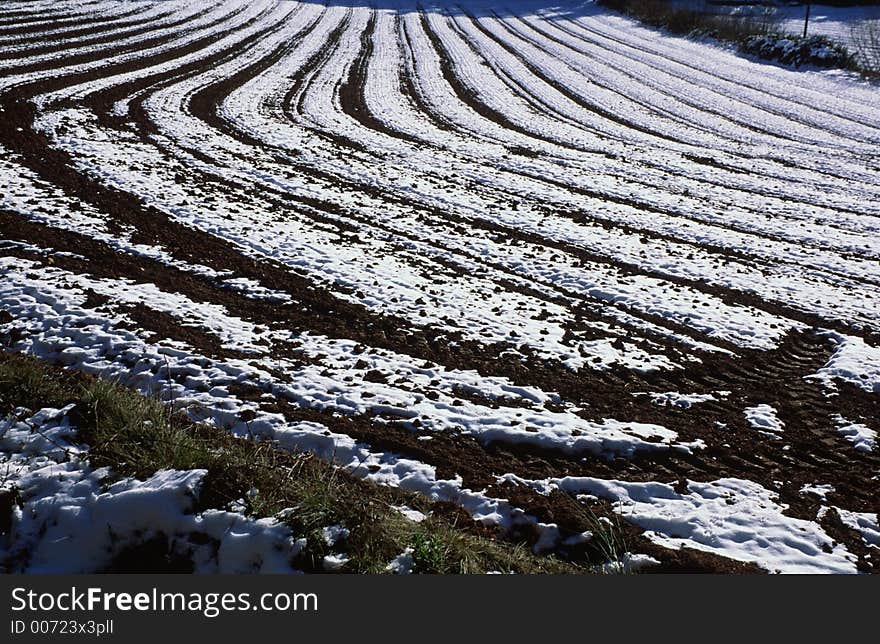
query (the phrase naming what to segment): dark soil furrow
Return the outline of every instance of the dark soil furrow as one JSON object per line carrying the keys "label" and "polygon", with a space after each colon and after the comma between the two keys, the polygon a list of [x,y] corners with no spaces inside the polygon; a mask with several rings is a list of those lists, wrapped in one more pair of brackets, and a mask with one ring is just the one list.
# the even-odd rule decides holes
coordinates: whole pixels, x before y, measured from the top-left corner
{"label": "dark soil furrow", "polygon": [[100,15],[94,20],[90,20],[91,14],[87,11],[76,13],[59,14],[50,19],[37,17],[32,20],[14,19],[8,22],[8,26],[0,24],[0,36],[5,37],[11,36],[34,37],[40,37],[40,31],[78,25],[87,22],[92,26],[111,23],[123,19],[136,16],[148,10],[149,6],[141,6],[109,16]]}
{"label": "dark soil furrow", "polygon": [[[121,47],[84,53],[64,58],[64,65],[69,66],[85,64],[105,59],[109,56],[123,55],[161,46],[176,40],[188,31],[183,31],[159,36]],[[113,75],[114,70],[137,69],[131,62],[123,62],[109,65],[100,69],[62,75],[55,79],[58,84],[48,91],[55,91],[63,87],[71,86],[92,80],[97,77],[107,77]],[[189,51],[196,51],[209,43],[233,31],[224,33],[219,32],[203,37],[199,40],[175,49],[167,50],[159,55],[157,64],[185,55]],[[194,29],[199,32],[207,32],[232,19],[244,11],[244,7],[240,6],[220,16],[206,24]],[[15,74],[22,75],[58,68],[58,62],[49,60],[16,67]],[[189,22],[199,16],[194,16],[184,22]],[[165,25],[158,25],[159,30]],[[156,61],[157,56],[150,59]]]}
{"label": "dark soil furrow", "polygon": [[[44,44],[42,38],[35,42],[35,46],[15,51],[0,52],[0,60],[14,60],[39,56],[53,53],[62,52],[72,47],[100,46],[127,38],[131,38],[145,34],[158,29],[173,29],[196,18],[196,13],[183,19],[163,21],[175,15],[175,11],[171,10],[151,17],[119,23],[114,23],[103,28],[90,25],[80,30],[67,32],[58,35],[58,41],[50,44]],[[56,66],[65,64],[64,59],[54,61]],[[80,40],[73,40],[85,36]],[[137,48],[141,48],[140,43]]]}

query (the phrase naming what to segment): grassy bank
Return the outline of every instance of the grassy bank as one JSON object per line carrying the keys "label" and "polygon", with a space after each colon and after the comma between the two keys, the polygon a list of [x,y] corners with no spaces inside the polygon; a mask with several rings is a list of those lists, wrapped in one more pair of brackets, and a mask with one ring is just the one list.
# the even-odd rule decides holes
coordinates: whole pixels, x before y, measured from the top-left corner
{"label": "grassy bank", "polygon": [[[456,506],[360,480],[308,454],[291,454],[270,443],[241,439],[210,426],[191,422],[181,414],[171,414],[167,405],[121,386],[44,364],[34,358],[0,352],[0,415],[5,416],[21,406],[32,410],[76,404],[70,415],[76,427],[76,442],[88,445],[88,464],[94,468],[110,466],[113,481],[125,477],[145,478],[160,470],[208,470],[199,497],[197,511],[238,504],[242,512],[251,517],[282,517],[295,534],[305,537],[309,543],[293,563],[300,569],[319,572],[329,548],[321,530],[339,524],[350,531],[342,546],[349,557],[344,572],[381,573],[395,557],[409,548],[416,573],[482,573],[490,571],[529,573],[583,572],[585,568],[548,556],[534,555],[527,545],[508,542],[502,536],[481,527]],[[111,571],[186,570],[186,563],[168,558],[167,542],[154,538],[117,556]],[[14,490],[5,489],[0,507],[0,533],[9,529],[12,504],[24,503]],[[406,506],[427,516],[416,523],[394,507]]]}
{"label": "grassy bank", "polygon": [[599,4],[655,27],[661,28],[674,34],[698,38],[710,38],[733,46],[743,53],[764,59],[798,67],[804,65],[839,68],[857,72],[868,78],[877,78],[880,74],[880,61],[875,60],[874,48],[878,36],[866,27],[854,41],[865,51],[851,52],[845,46],[824,36],[812,36],[785,32],[777,18],[771,13],[760,15],[741,15],[713,14],[676,5],[664,0],[598,0]]}

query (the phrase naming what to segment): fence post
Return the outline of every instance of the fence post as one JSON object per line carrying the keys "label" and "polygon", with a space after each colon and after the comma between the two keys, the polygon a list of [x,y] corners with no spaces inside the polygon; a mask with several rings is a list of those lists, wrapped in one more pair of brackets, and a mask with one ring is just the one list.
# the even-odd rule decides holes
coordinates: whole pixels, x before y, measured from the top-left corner
{"label": "fence post", "polygon": [[808,1],[806,5],[806,10],[804,26],[803,34],[803,38],[807,38],[808,25],[810,16],[811,8],[811,2]]}

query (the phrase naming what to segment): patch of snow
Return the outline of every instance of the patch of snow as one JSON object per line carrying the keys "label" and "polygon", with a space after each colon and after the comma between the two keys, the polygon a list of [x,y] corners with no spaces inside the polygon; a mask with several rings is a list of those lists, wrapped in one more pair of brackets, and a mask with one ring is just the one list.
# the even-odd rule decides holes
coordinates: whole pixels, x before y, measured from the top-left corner
{"label": "patch of snow", "polygon": [[828,331],[827,335],[836,343],[837,347],[830,359],[814,376],[820,378],[831,390],[835,389],[834,379],[838,378],[861,388],[869,392],[880,393],[880,347],[872,346],[861,338]]}
{"label": "patch of snow", "polygon": [[[196,514],[192,512],[206,470],[162,470],[143,481],[129,478],[106,485],[108,469],[93,470],[82,458],[82,449],[70,441],[73,432],[67,414],[72,409],[42,409],[26,418],[8,417],[0,422],[0,439],[5,475],[4,486],[18,488],[22,505],[14,507],[9,537],[0,544],[0,557],[9,563],[11,572],[44,573],[86,573],[99,571],[112,564],[113,558],[127,547],[136,546],[153,537],[165,535],[174,553],[191,557],[197,572],[235,573],[262,572],[293,572],[289,561],[300,551],[288,528],[273,519],[251,519],[233,511],[209,510]],[[208,536],[212,543],[190,539],[196,535]]]}
{"label": "patch of snow", "polygon": [[660,564],[660,561],[648,555],[639,553],[632,553],[626,552],[617,560],[608,562],[594,568],[598,572],[604,574],[627,574],[636,572],[642,569]]}
{"label": "patch of snow", "polygon": [[342,553],[330,554],[324,556],[322,563],[324,570],[329,571],[339,571],[350,561],[350,557],[346,554]]}
{"label": "patch of snow", "polygon": [[717,400],[715,396],[711,394],[684,394],[677,392],[666,392],[661,393],[635,394],[638,395],[646,395],[650,396],[652,403],[662,406],[674,406],[684,409],[688,409],[695,404],[703,402]]}
{"label": "patch of snow", "polygon": [[347,539],[350,534],[350,530],[340,525],[335,525],[322,528],[322,536],[325,542],[329,546],[334,546],[338,541]]}
{"label": "patch of snow", "polygon": [[585,531],[580,533],[572,535],[561,541],[562,545],[569,546],[573,546],[588,542],[594,537],[593,532],[589,531]]}
{"label": "patch of snow", "polygon": [[679,493],[669,484],[654,482],[639,483],[583,477],[571,477],[529,481],[515,477],[518,481],[545,493],[555,488],[571,494],[591,493],[614,502],[615,511],[629,521],[645,530],[645,536],[654,542],[669,548],[689,547],[746,562],[752,562],[772,572],[787,573],[856,573],[855,558],[842,544],[836,543],[817,523],[785,515],[786,506],[777,503],[777,494],[752,481],[730,478],[703,483],[688,480],[688,493]]}
{"label": "patch of snow", "polygon": [[859,532],[867,545],[876,548],[880,548],[880,524],[876,513],[855,512],[846,510],[839,508],[835,508],[843,524],[848,527]]}
{"label": "patch of snow", "polygon": [[411,521],[418,523],[424,521],[428,516],[417,510],[411,508],[405,505],[398,506],[391,506],[401,514]]}
{"label": "patch of snow", "polygon": [[744,409],[744,413],[747,423],[752,427],[767,435],[775,436],[784,431],[784,424],[778,419],[776,409],[769,405],[765,404],[761,404],[756,406]]}
{"label": "patch of snow", "polygon": [[835,488],[830,485],[823,485],[815,484],[811,485],[807,484],[802,487],[800,491],[803,494],[812,494],[818,497],[824,502],[828,493],[834,492]]}
{"label": "patch of snow", "polygon": [[854,449],[861,452],[873,452],[877,446],[877,432],[864,424],[850,422],[838,414],[835,419],[838,429],[838,433],[848,441],[853,444]]}
{"label": "patch of snow", "polygon": [[395,557],[386,567],[386,571],[396,574],[411,574],[415,563],[413,556],[413,548],[407,547],[403,552]]}

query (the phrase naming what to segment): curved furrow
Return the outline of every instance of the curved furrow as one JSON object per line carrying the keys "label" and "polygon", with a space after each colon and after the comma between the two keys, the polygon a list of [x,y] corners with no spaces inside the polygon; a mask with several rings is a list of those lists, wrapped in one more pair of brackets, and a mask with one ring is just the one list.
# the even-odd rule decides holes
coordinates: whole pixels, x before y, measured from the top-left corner
{"label": "curved furrow", "polygon": [[[699,96],[699,87],[666,71],[664,78],[668,77],[670,83],[679,83],[668,87],[664,84],[657,84],[656,75],[664,71],[658,66],[649,66],[650,61],[635,57],[621,56],[619,51],[609,48],[598,48],[605,58],[596,53],[597,48],[585,48],[583,40],[572,37],[565,39],[545,31],[546,25],[538,25],[520,18],[514,26],[508,21],[501,21],[506,29],[523,38],[529,38],[520,31],[520,26],[545,39],[543,45],[552,54],[567,59],[566,52],[570,52],[577,57],[585,56],[586,61],[596,61],[595,70],[607,66],[616,72],[607,76],[613,81],[622,76],[633,81],[622,83],[623,91],[638,89],[644,85],[675,101],[695,108],[703,114],[711,114],[723,120],[735,122],[738,127],[770,135],[776,138],[788,138],[784,127],[773,130],[758,125],[754,114],[749,112],[756,107],[743,99],[729,98],[716,90],[709,93],[704,101],[696,102],[693,97]],[[764,171],[776,178],[782,178],[781,170],[789,171],[794,164],[789,160],[778,161],[775,172],[770,165]],[[820,177],[824,174],[841,177],[821,168],[814,168],[804,165],[802,169],[810,169]],[[741,171],[755,168],[754,163],[760,159],[748,158],[750,165],[737,168]],[[864,181],[873,181],[873,173],[863,172],[859,177]],[[775,110],[771,113],[780,116],[786,124],[786,111]],[[701,119],[693,119],[689,122],[696,128],[703,127]],[[714,165],[720,168],[731,161],[714,161]],[[848,138],[847,128],[843,127],[839,134]],[[716,105],[724,105],[725,109],[715,109]],[[810,124],[813,132],[817,129],[815,124]],[[535,46],[541,47],[541,42],[534,41]],[[856,122],[848,121],[850,128]]]}
{"label": "curved furrow", "polygon": [[[549,67],[541,67],[531,62],[527,57],[530,53],[527,49],[521,48],[517,49],[512,44],[501,42],[496,35],[492,34],[477,21],[472,19],[473,24],[484,34],[488,36],[514,58],[518,60],[536,77],[543,83],[550,85],[556,90],[582,107],[593,110],[597,109],[593,104],[585,101],[582,95],[577,92],[576,88],[584,83],[577,81],[583,78],[580,71],[566,66],[566,70],[575,75],[556,81],[543,71]],[[742,141],[735,137],[727,137],[735,146],[728,145],[726,152],[733,152],[733,157],[738,157],[745,162],[753,162],[753,160],[736,152],[736,148],[740,146]],[[599,114],[623,125],[629,127],[633,120],[620,117],[605,109],[599,108]],[[847,168],[838,169],[836,173],[825,172],[828,176],[839,179],[844,176],[851,181],[854,171],[858,172],[859,168]],[[676,140],[655,130],[644,128],[636,125],[637,130],[645,133],[652,134],[668,141],[675,142]],[[699,140],[701,148],[708,147],[712,149],[725,146],[719,146],[704,136]],[[593,78],[586,82],[594,94],[597,83]],[[686,156],[699,157],[694,151],[677,150]],[[848,146],[846,150],[846,160],[853,156],[854,151]],[[844,192],[843,186],[835,186],[831,184],[828,188]],[[559,62],[554,58],[548,58],[551,67]],[[815,155],[816,149],[805,148],[806,153]],[[826,141],[823,153],[827,154],[828,146]],[[723,166],[723,162],[716,162],[715,166]],[[848,170],[849,174],[841,175],[844,169]],[[873,179],[873,173],[864,175]],[[822,177],[820,177],[820,187],[825,188],[822,184]],[[678,142],[687,144],[687,141],[678,140]],[[762,142],[756,145],[767,145]],[[806,179],[812,180],[813,176]],[[631,100],[627,96],[625,100]],[[660,146],[664,145],[662,140]],[[633,91],[630,86],[629,91]],[[538,94],[542,92],[536,90]]]}
{"label": "curved furrow", "polygon": [[[807,122],[798,120],[798,115],[781,108],[779,104],[764,104],[724,91],[724,85],[708,83],[704,85],[686,77],[677,75],[670,69],[643,52],[631,53],[624,42],[612,41],[614,45],[577,36],[561,24],[522,17],[512,26],[509,20],[503,20],[507,27],[521,34],[523,28],[534,37],[559,46],[561,50],[588,57],[641,84],[645,84],[653,90],[700,111],[713,115],[721,120],[734,122],[738,127],[779,138],[792,140],[786,128],[787,123],[795,122],[809,127],[814,133],[817,128],[829,128],[828,118],[837,119],[835,133],[839,136],[860,142],[875,141],[877,137],[876,128],[836,112],[824,111],[811,105],[802,107],[815,110],[827,120]],[[711,77],[711,71],[692,66],[689,68]],[[762,114],[772,116],[771,122],[765,125]],[[852,131],[854,127],[866,130],[860,136]],[[800,105],[788,98],[783,105]],[[765,98],[767,94],[762,91],[757,97]],[[779,125],[770,129],[777,120]]]}
{"label": "curved furrow", "polygon": [[[62,21],[72,16],[79,15],[82,5],[73,10],[69,7],[56,5],[46,10],[41,10],[39,4],[32,4],[28,3],[28,9],[16,12],[10,16],[2,18],[2,24],[23,25],[44,20],[53,20]],[[96,0],[96,1],[86,3],[86,6],[97,5],[102,5],[113,6],[113,4],[105,1]]]}
{"label": "curved furrow", "polygon": [[[199,11],[183,23],[187,27],[180,31],[163,29],[162,24],[145,39],[137,38],[135,43],[117,48],[111,46],[105,51],[91,49],[67,58],[63,58],[65,75],[58,77],[58,61],[51,60],[25,65],[13,65],[14,74],[2,79],[2,87],[8,87],[17,83],[25,84],[39,79],[56,78],[64,82],[68,78],[67,86],[75,86],[79,83],[94,77],[104,70],[123,69],[134,61],[146,58],[167,50],[167,45],[175,43],[179,49],[171,49],[172,53],[187,47],[198,50],[198,45],[193,45],[193,39],[201,39],[204,43],[217,36],[211,32],[225,23],[233,23],[247,13],[247,6],[234,6],[217,14]],[[165,53],[167,60],[173,60],[173,55]]]}
{"label": "curved furrow", "polygon": [[[707,171],[717,173],[718,163],[712,159],[703,160],[690,154],[690,158],[678,158],[685,163],[670,164],[671,159],[661,163],[655,159],[641,158],[639,162],[653,167],[660,171],[667,172],[673,172],[686,181],[693,176],[696,169],[702,182],[723,187],[727,185],[746,192],[754,191],[750,183],[744,185],[744,181],[737,181],[733,184],[729,183],[730,173],[726,174],[723,180],[714,179],[710,176],[704,176]],[[844,212],[861,215],[857,210],[846,208],[845,204],[852,203],[848,195],[846,200],[840,199],[835,201],[830,205],[835,209],[832,216],[825,219],[828,225],[834,226],[840,212]],[[616,177],[625,178],[631,182],[638,182],[639,187],[643,186],[650,189],[654,184],[649,183],[650,179],[639,182],[638,177],[626,176],[623,171],[631,172],[630,168],[624,166],[618,173],[612,168],[605,167],[600,170],[604,174],[612,174]],[[478,135],[485,140],[495,142],[502,141],[501,137],[486,138],[486,133],[467,126],[466,121],[458,119],[456,124],[459,129],[463,129],[472,135]],[[546,151],[542,150],[534,153],[529,151],[529,157],[558,160]],[[784,207],[790,198],[788,194],[778,195],[779,199],[776,208]],[[560,157],[558,159],[559,165],[570,165],[578,161],[568,157]],[[421,95],[420,102],[424,109],[428,109],[430,98]],[[619,154],[615,151],[608,151],[602,152],[597,150],[597,156],[604,156],[609,155],[613,157]],[[850,227],[854,225],[865,225],[854,221],[839,224],[843,227]],[[431,114],[439,114],[442,110],[436,109],[430,109]],[[793,216],[799,214],[799,210],[791,208]],[[662,180],[662,176],[658,174],[653,180]],[[706,170],[701,170],[701,164],[705,164]],[[420,58],[425,58],[424,54],[420,52]],[[869,219],[866,223],[870,224],[873,220]],[[775,180],[784,178],[776,176]],[[693,186],[688,188],[693,192]],[[417,86],[416,93],[420,93]],[[445,106],[450,106],[447,101]],[[729,180],[725,185],[724,180]]]}
{"label": "curved furrow", "polygon": [[[374,126],[376,120],[378,120],[374,117],[369,120],[364,119],[360,122],[367,127],[373,127],[373,129],[377,129]],[[387,100],[389,93],[389,87],[382,87],[377,93],[377,97],[381,93],[384,98],[381,100]],[[377,105],[380,104],[377,98]],[[409,134],[404,136],[410,136]],[[383,107],[387,105],[386,103]],[[362,114],[362,112],[359,113]]]}
{"label": "curved furrow", "polygon": [[[92,20],[93,10],[85,10],[81,12],[72,12],[49,19],[38,17],[33,20],[11,20],[7,26],[0,25],[0,38],[38,38],[46,31],[64,27],[76,26],[86,22],[92,25],[111,23],[120,19],[136,16],[148,10],[148,5],[118,12],[110,11],[108,16],[99,15],[97,20]],[[107,4],[108,8],[121,9],[127,5],[116,2]]]}
{"label": "curved furrow", "polygon": [[[692,127],[680,127],[680,123],[670,122],[669,114],[660,110],[656,105],[638,104],[641,113],[635,112],[633,118],[625,117],[626,109],[621,110],[621,103],[633,99],[596,82],[594,72],[589,77],[584,75],[588,70],[569,67],[555,70],[535,61],[535,56],[529,56],[529,51],[511,44],[483,24],[462,8],[462,13],[467,19],[467,24],[461,25],[461,17],[452,17],[457,33],[468,42],[475,54],[482,56],[487,62],[496,61],[495,73],[515,73],[517,80],[513,82],[525,94],[535,97],[556,93],[577,107],[590,113],[585,117],[578,117],[574,111],[566,108],[563,102],[555,101],[561,118],[588,128],[599,119],[622,127],[618,130],[614,129],[601,132],[619,141],[650,145],[677,144],[692,146],[706,136]],[[649,136],[647,140],[629,139],[630,131]],[[578,90],[588,84],[593,94],[588,95]],[[608,92],[608,99],[603,100],[601,92]],[[614,103],[614,110],[606,106]]]}
{"label": "curved furrow", "polygon": [[[14,25],[19,26],[26,25],[31,22],[56,18],[63,19],[71,15],[66,7],[59,8],[57,4],[53,4],[34,2],[29,2],[25,9],[0,10],[0,24],[5,25]],[[88,3],[92,5],[101,4],[98,0]],[[45,9],[40,8],[44,5],[48,7]]]}
{"label": "curved furrow", "polygon": [[[815,80],[815,88],[809,83],[792,83],[792,72],[745,60],[734,55],[724,54],[726,66],[708,69],[693,62],[699,59],[693,55],[698,49],[685,40],[673,38],[658,39],[651,30],[622,29],[599,16],[587,23],[581,19],[567,20],[548,17],[547,23],[557,28],[574,27],[573,36],[581,38],[599,37],[613,42],[625,51],[637,51],[642,58],[656,63],[666,61],[670,66],[696,73],[696,78],[717,80],[720,87],[727,87],[727,93],[744,92],[757,103],[773,100],[778,104],[792,104],[806,111],[814,110],[832,117],[839,117],[861,126],[866,125],[873,129],[880,127],[880,121],[872,109],[871,90],[854,83],[828,83],[820,78]],[[755,69],[762,71],[760,84],[755,83]],[[831,87],[835,89],[833,97],[822,91]]]}
{"label": "curved furrow", "polygon": [[[64,32],[60,34],[43,34],[39,40],[10,46],[0,46],[0,61],[28,59],[62,53],[65,58],[72,56],[78,50],[87,51],[95,46],[110,43],[117,45],[122,41],[154,31],[165,18],[173,19],[164,24],[165,28],[174,28],[186,22],[189,17],[177,7],[168,9],[160,6],[157,10],[131,21],[119,21],[103,27],[88,26],[82,27],[80,32]],[[193,8],[193,14],[203,12],[204,8]]]}
{"label": "curved furrow", "polygon": [[820,237],[816,239],[821,239],[825,237],[824,235],[821,237]]}
{"label": "curved furrow", "polygon": [[[606,198],[614,198],[609,195],[606,195]],[[825,237],[823,236],[820,237],[816,239],[822,239]],[[854,248],[852,249],[856,252],[860,252]],[[645,207],[648,205],[643,203],[643,207]],[[680,215],[683,213],[676,213]]]}

